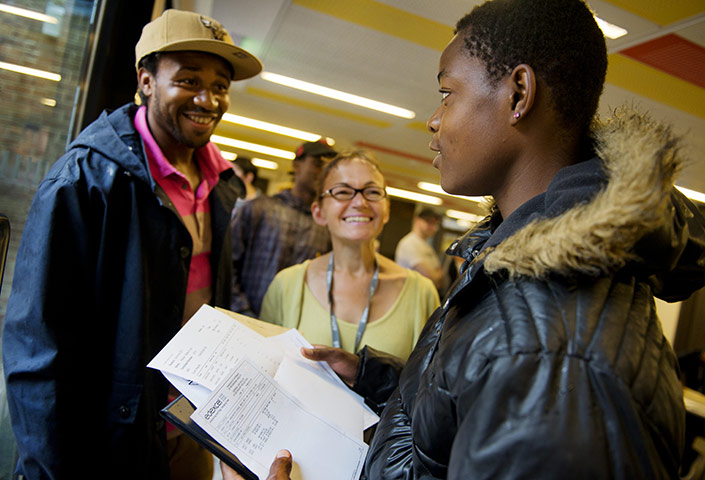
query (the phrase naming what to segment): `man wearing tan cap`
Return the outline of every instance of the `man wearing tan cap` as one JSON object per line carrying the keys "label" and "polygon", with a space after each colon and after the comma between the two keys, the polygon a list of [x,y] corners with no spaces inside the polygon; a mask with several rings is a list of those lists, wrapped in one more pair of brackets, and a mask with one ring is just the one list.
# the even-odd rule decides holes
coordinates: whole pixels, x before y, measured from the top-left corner
{"label": "man wearing tan cap", "polygon": [[[128,104],[111,113],[105,112],[81,133],[40,184],[23,233],[5,322],[3,352],[9,406],[18,449],[17,473],[29,479],[99,478],[132,479],[212,478],[212,457],[195,455],[183,436],[167,443],[167,430],[158,413],[168,402],[168,385],[161,373],[144,367],[203,303],[229,307],[231,270],[229,220],[236,198],[244,193],[243,184],[209,139],[229,104],[229,82],[258,75],[262,64],[252,55],[236,46],[219,22],[198,14],[169,10],[145,27],[136,48],[137,79],[142,106]],[[170,469],[179,458],[186,460]]]}

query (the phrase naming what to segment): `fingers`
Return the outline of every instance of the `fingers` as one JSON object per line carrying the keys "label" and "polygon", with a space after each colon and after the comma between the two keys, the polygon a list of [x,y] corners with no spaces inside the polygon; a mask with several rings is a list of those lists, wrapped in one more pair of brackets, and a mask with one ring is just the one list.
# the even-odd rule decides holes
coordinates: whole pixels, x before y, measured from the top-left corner
{"label": "fingers", "polygon": [[271,466],[267,480],[289,480],[289,475],[292,469],[292,460],[291,453],[286,450],[280,450],[277,454],[274,461]]}
{"label": "fingers", "polygon": [[359,357],[342,349],[319,345],[315,345],[314,348],[301,348],[301,352],[303,356],[311,360],[327,362],[340,378],[349,386],[353,386],[357,372],[359,361]]}
{"label": "fingers", "polygon": [[303,356],[309,359],[314,360],[318,360],[315,358],[316,354],[315,349],[311,348],[309,348],[301,347],[300,351]]}
{"label": "fingers", "polygon": [[231,468],[227,465],[221,461],[220,464],[223,480],[244,480],[243,477],[238,474]]}
{"label": "fingers", "polygon": [[[286,450],[280,450],[277,454],[270,468],[269,474],[266,480],[289,480],[289,475],[292,469],[292,457],[290,452]],[[244,480],[243,477],[238,474],[231,468],[221,461],[220,463],[223,480]]]}
{"label": "fingers", "polygon": [[329,347],[316,345],[312,348],[306,348],[302,347],[301,352],[303,356],[311,360],[322,361],[330,360],[332,356],[336,355],[336,349]]}

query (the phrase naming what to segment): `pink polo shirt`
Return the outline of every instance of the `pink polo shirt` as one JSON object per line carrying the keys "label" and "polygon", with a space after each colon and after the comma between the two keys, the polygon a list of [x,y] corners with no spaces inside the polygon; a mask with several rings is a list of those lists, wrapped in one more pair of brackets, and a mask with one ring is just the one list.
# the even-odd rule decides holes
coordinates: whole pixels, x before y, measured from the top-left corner
{"label": "pink polo shirt", "polygon": [[138,110],[133,123],[143,140],[151,174],[156,182],[164,191],[174,205],[192,238],[193,248],[189,271],[184,313],[182,325],[205,303],[212,301],[212,276],[210,258],[212,235],[209,195],[219,180],[220,173],[232,168],[232,164],[223,158],[215,145],[210,143],[194,152],[202,177],[201,182],[194,192],[191,188],[187,178],[166,159],[148,127],[146,116],[146,107],[142,106]]}

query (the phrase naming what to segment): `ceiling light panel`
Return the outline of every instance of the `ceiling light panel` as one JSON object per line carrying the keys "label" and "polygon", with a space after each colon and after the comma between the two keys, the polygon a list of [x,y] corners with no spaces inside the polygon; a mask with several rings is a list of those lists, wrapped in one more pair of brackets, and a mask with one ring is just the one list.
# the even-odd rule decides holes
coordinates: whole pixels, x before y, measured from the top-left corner
{"label": "ceiling light panel", "polygon": [[388,195],[424,203],[435,205],[440,205],[443,203],[441,199],[437,197],[406,190],[401,189],[387,186],[386,189]]}
{"label": "ceiling light panel", "polygon": [[683,193],[684,195],[692,200],[700,202],[705,203],[705,194],[700,192],[682,187],[676,185],[675,187]]}
{"label": "ceiling light panel", "polygon": [[[398,10],[395,16],[377,16],[379,0],[346,1],[342,0],[312,0],[303,5],[294,0],[280,29],[274,38],[266,60],[267,70],[310,81],[346,92],[355,93],[414,111],[418,117],[428,115],[437,107],[437,84],[436,77],[439,53],[453,36],[453,27],[457,18],[446,26],[447,37],[436,43],[438,50],[407,41],[407,35],[398,35],[397,28],[410,30],[406,15]],[[424,2],[424,0],[394,0],[397,9],[406,9],[407,5]],[[357,9],[370,20],[375,21],[380,28],[369,28],[367,21],[358,22]],[[337,13],[332,16],[316,8],[310,9],[315,1],[324,10],[334,9]],[[429,28],[415,29],[415,39],[419,40],[419,31],[428,39]],[[400,72],[415,72],[423,70],[423,74],[408,75]],[[441,8],[436,4],[436,10],[447,10],[445,2]]]}
{"label": "ceiling light panel", "polygon": [[0,62],[0,69],[11,71],[22,74],[46,79],[57,82],[61,81],[61,75],[41,70],[8,63],[4,62]]}
{"label": "ceiling light panel", "polygon": [[276,162],[259,158],[252,158],[251,163],[257,167],[272,170],[276,170],[279,168],[279,164]]}
{"label": "ceiling light panel", "polygon": [[443,189],[440,185],[427,182],[419,182],[417,185],[420,189],[436,193],[450,196],[461,199],[478,203],[481,203],[485,201],[485,197],[479,196],[461,196],[448,193]]}
{"label": "ceiling light panel", "polygon": [[266,131],[307,141],[318,141],[322,136],[316,134],[279,125],[228,113],[225,113],[222,118],[224,121],[248,127]]}
{"label": "ceiling light panel", "polygon": [[212,135],[210,139],[215,143],[254,152],[260,153],[271,156],[293,160],[295,157],[295,153],[275,148],[253,143],[247,142],[218,135]]}
{"label": "ceiling light panel", "polygon": [[450,209],[444,213],[449,217],[459,220],[462,220],[473,223],[481,221],[484,217],[466,212]]}
{"label": "ceiling light panel", "polygon": [[612,39],[616,39],[626,35],[629,32],[623,28],[608,22],[596,16],[595,17],[596,23],[606,37]]}
{"label": "ceiling light panel", "polygon": [[273,73],[269,72],[263,72],[259,75],[264,80],[289,87],[352,104],[389,114],[408,119],[413,119],[416,115],[413,111],[381,102],[315,84]]}
{"label": "ceiling light panel", "polygon": [[220,152],[222,157],[227,160],[232,161],[234,161],[237,157],[238,155],[234,152],[225,151],[221,150]]}
{"label": "ceiling light panel", "polygon": [[12,14],[51,24],[58,24],[59,20],[57,18],[38,12],[22,8],[12,6],[4,4],[0,4],[0,12]]}

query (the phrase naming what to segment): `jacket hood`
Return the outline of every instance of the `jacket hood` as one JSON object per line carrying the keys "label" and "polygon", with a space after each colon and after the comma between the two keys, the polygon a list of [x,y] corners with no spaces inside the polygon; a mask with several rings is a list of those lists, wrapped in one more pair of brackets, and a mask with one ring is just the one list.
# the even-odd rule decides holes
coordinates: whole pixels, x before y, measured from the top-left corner
{"label": "jacket hood", "polygon": [[141,139],[134,126],[133,122],[138,106],[134,104],[127,104],[110,113],[104,111],[97,120],[93,122],[81,132],[77,138],[69,145],[69,149],[74,148],[88,148],[99,153],[107,158],[114,158],[119,154],[121,166],[132,175],[149,183],[151,180]]}
{"label": "jacket hood", "polygon": [[[670,257],[667,252],[684,248],[673,233],[673,183],[682,161],[679,157],[679,141],[668,127],[653,121],[646,116],[623,107],[609,121],[594,128],[595,148],[598,158],[568,167],[560,171],[547,191],[526,204],[534,203],[528,210],[532,212],[518,228],[499,242],[492,240],[503,225],[494,232],[481,256],[487,274],[504,272],[511,277],[519,275],[540,278],[555,274],[562,276],[597,275],[615,271],[633,262],[645,268],[658,255]],[[601,168],[593,168],[603,179],[587,174],[590,162],[598,162]],[[648,234],[651,244],[641,253],[637,244]],[[503,223],[510,223],[516,213],[521,218],[523,205]],[[561,191],[572,192],[574,199],[561,195]],[[564,184],[570,185],[565,190],[560,187]],[[664,233],[656,235],[661,229]]]}

